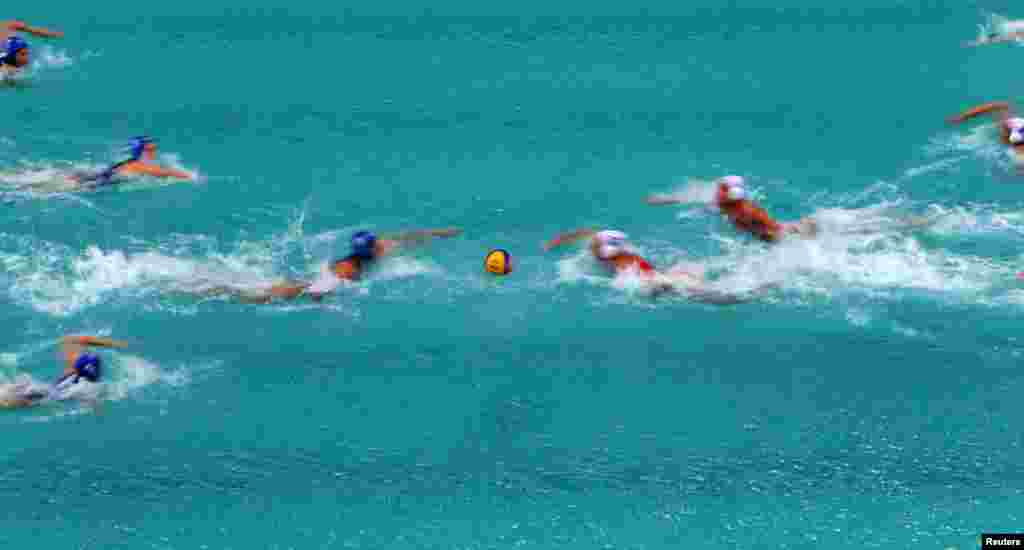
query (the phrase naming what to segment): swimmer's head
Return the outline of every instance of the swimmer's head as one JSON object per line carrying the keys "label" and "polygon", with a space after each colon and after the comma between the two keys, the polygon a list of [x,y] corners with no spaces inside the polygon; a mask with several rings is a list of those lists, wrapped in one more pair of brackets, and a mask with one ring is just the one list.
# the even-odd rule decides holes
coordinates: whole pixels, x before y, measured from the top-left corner
{"label": "swimmer's head", "polygon": [[5,58],[8,63],[20,68],[28,64],[29,60],[29,52],[28,45],[24,40],[17,36],[12,35],[7,40],[5,48]]}
{"label": "swimmer's head", "polygon": [[378,238],[372,233],[368,231],[360,231],[352,235],[351,240],[351,254],[359,258],[368,260],[375,258],[375,246]]}
{"label": "swimmer's head", "polygon": [[156,150],[156,146],[154,140],[147,136],[137,136],[131,141],[130,150],[130,154],[133,160],[140,160],[144,154],[150,159],[155,158]]}
{"label": "swimmer's head", "polygon": [[627,240],[627,235],[621,231],[609,230],[604,230],[595,234],[592,240],[592,251],[595,256],[602,260],[609,260],[628,251]]}
{"label": "swimmer's head", "polygon": [[749,198],[745,188],[745,181],[743,177],[735,175],[729,175],[719,179],[719,188],[717,198],[719,203],[740,201]]}
{"label": "swimmer's head", "polygon": [[79,376],[89,381],[94,383],[99,381],[102,373],[102,363],[99,356],[91,353],[82,353],[75,362],[73,368]]}
{"label": "swimmer's head", "polygon": [[1024,143],[1024,118],[1016,117],[1007,119],[1004,123],[1008,132],[1008,139],[1011,145],[1016,145]]}

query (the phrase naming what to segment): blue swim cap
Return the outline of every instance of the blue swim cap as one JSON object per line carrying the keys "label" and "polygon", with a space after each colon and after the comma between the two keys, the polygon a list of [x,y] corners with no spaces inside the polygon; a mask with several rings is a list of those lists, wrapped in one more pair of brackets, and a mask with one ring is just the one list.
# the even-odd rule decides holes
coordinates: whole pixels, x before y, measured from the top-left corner
{"label": "blue swim cap", "polygon": [[78,375],[94,383],[99,381],[102,372],[101,359],[97,355],[90,353],[84,353],[78,357],[74,364],[74,368]]}
{"label": "blue swim cap", "polygon": [[6,45],[6,54],[12,58],[20,50],[28,48],[28,44],[21,38],[15,35],[13,35],[8,38]]}
{"label": "blue swim cap", "polygon": [[351,241],[352,255],[364,259],[374,259],[375,247],[377,238],[374,234],[368,231],[360,231],[351,236]]}
{"label": "blue swim cap", "polygon": [[149,136],[138,136],[132,139],[130,152],[133,160],[137,160],[141,157],[146,145],[154,142]]}

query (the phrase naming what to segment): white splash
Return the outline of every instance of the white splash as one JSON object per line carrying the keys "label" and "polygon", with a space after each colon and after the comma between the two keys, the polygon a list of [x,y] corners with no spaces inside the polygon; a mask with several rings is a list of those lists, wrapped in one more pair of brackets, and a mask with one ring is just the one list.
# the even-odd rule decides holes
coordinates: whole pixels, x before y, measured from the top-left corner
{"label": "white splash", "polygon": [[[107,354],[104,381],[93,383],[82,380],[61,392],[58,398],[45,400],[30,410],[44,412],[26,419],[34,422],[47,421],[57,418],[102,410],[103,403],[119,401],[137,397],[144,388],[158,384],[176,387],[187,385],[191,380],[191,373],[185,369],[169,371],[161,369],[158,365],[140,357],[123,353]],[[25,373],[19,373],[11,377],[0,377],[0,402],[14,400],[29,391],[43,393],[49,390],[50,384]]]}
{"label": "white splash", "polygon": [[[791,237],[777,244],[763,244],[730,229],[715,237],[724,253],[706,260],[675,266],[709,275],[707,284],[715,290],[738,293],[760,288],[773,287],[829,296],[842,293],[859,293],[875,298],[900,290],[915,290],[946,294],[969,300],[981,299],[982,294],[1005,282],[1009,268],[993,260],[924,247],[916,237],[924,232],[940,234],[964,232],[964,222],[979,215],[969,210],[951,212],[936,206],[921,216],[910,216],[896,207],[896,203],[883,203],[868,208],[854,209],[830,208],[813,212],[813,218],[818,222],[819,234],[814,238]],[[587,251],[582,250],[557,262],[558,282],[580,282],[608,286],[630,293],[642,291],[643,285],[639,277],[620,276],[613,279],[599,267]],[[1015,230],[1020,226],[998,216],[988,216],[1003,226],[999,230]],[[866,321],[858,313],[849,318],[854,324]],[[657,265],[659,258],[648,258]],[[680,251],[669,256],[685,255]]]}
{"label": "white splash", "polygon": [[109,380],[100,384],[103,386],[102,399],[116,401],[125,399],[145,387],[158,383],[176,387],[188,384],[190,380],[190,376],[187,370],[164,371],[156,364],[137,356],[121,353],[111,362],[112,366],[108,375]]}
{"label": "white splash", "polygon": [[648,202],[655,203],[663,201],[680,204],[712,204],[716,191],[716,186],[714,182],[705,180],[695,179],[689,179],[686,185],[668,193],[660,194],[653,194],[648,198]]}
{"label": "white splash", "polygon": [[212,255],[206,258],[182,259],[155,252],[147,252],[131,255],[119,250],[107,251],[95,246],[89,247],[82,256],[74,257],[67,248],[40,243],[44,246],[33,247],[29,256],[21,254],[0,254],[0,263],[14,279],[9,291],[16,301],[26,304],[36,310],[54,315],[65,316],[101,302],[114,292],[129,290],[144,294],[163,291],[199,292],[207,287],[229,285],[256,286],[272,283],[274,277],[269,268],[269,258],[262,261],[243,255]]}
{"label": "white splash", "polygon": [[58,69],[69,67],[73,64],[73,60],[69,54],[64,50],[59,50],[45,44],[42,48],[38,48],[32,55],[34,58],[31,63],[32,70],[49,69],[51,68]]}

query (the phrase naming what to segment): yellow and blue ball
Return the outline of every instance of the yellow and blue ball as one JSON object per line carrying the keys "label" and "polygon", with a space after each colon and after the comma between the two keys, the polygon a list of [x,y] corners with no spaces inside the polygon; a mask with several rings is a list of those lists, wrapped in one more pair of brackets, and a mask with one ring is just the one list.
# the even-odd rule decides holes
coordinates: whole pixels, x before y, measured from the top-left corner
{"label": "yellow and blue ball", "polygon": [[502,249],[496,249],[491,251],[486,255],[484,265],[486,271],[496,275],[506,275],[512,272],[512,259],[508,252]]}

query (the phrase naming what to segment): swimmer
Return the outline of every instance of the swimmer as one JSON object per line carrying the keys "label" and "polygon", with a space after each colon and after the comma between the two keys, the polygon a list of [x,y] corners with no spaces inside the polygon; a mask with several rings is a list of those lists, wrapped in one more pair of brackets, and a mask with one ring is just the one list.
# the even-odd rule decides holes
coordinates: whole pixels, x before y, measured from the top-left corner
{"label": "swimmer", "polygon": [[[627,237],[622,231],[583,229],[561,235],[544,244],[542,249],[549,251],[557,247],[589,238],[589,249],[593,257],[597,260],[615,277],[633,272],[639,276],[653,295],[685,292],[689,298],[698,301],[722,305],[741,303],[752,298],[707,289],[703,274],[682,269],[674,269],[664,273],[657,271],[650,262],[635,252],[628,242]],[[767,285],[757,290],[775,286]]]}
{"label": "swimmer", "polygon": [[7,388],[5,395],[0,396],[0,408],[25,408],[35,406],[47,401],[69,399],[65,392],[83,379],[97,384],[102,378],[102,361],[99,356],[86,350],[89,346],[119,348],[127,347],[126,343],[109,339],[86,336],[65,336],[62,341],[61,355],[65,366],[60,376],[48,387],[34,387],[28,382],[19,382]]}
{"label": "swimmer", "polygon": [[973,47],[982,45],[1024,40],[1024,20],[1008,20],[998,24],[999,30],[986,32],[983,27],[981,27],[983,35],[978,39],[963,43],[964,47]]}
{"label": "swimmer", "polygon": [[27,43],[19,37],[15,36],[11,36],[6,40],[3,53],[0,56],[0,72],[5,75],[11,75],[18,72],[29,63],[29,49]]}
{"label": "swimmer", "polygon": [[94,188],[115,184],[115,176],[140,176],[163,177],[182,179],[193,179],[192,175],[186,172],[170,168],[165,168],[155,163],[157,148],[154,140],[146,136],[140,136],[133,139],[130,146],[130,158],[116,163],[101,172],[90,174],[74,174],[67,177],[73,181]]}
{"label": "swimmer", "polygon": [[255,292],[226,287],[219,287],[203,292],[207,296],[225,294],[237,295],[244,303],[265,303],[277,299],[291,300],[306,295],[318,302],[345,282],[355,282],[361,280],[365,273],[381,259],[394,254],[406,248],[424,243],[434,238],[458,236],[462,230],[455,228],[410,231],[392,236],[378,238],[374,233],[367,231],[358,231],[350,238],[351,250],[349,255],[333,262],[316,281],[310,282],[287,281],[274,285],[268,289]]}
{"label": "swimmer", "polygon": [[32,27],[20,21],[7,21],[0,24],[0,40],[5,40],[5,47],[3,52],[0,56],[0,71],[7,74],[16,72],[29,64],[29,48],[27,43],[14,33],[19,31],[42,37],[62,37],[63,33],[38,27]]}
{"label": "swimmer", "polygon": [[[805,218],[795,222],[777,222],[762,208],[750,199],[745,187],[745,181],[741,176],[729,175],[718,180],[718,186],[712,204],[740,230],[747,232],[766,242],[777,242],[787,235],[795,234],[811,238],[817,234],[817,223],[811,218]],[[678,204],[686,201],[669,196],[655,195],[647,198],[647,203],[653,205]]]}
{"label": "swimmer", "polygon": [[1010,104],[1006,102],[990,102],[972,108],[960,114],[947,119],[948,124],[958,124],[982,115],[990,115],[997,121],[1000,133],[1000,140],[1003,144],[1011,147],[1018,159],[1024,160],[1024,118],[1014,116]]}

